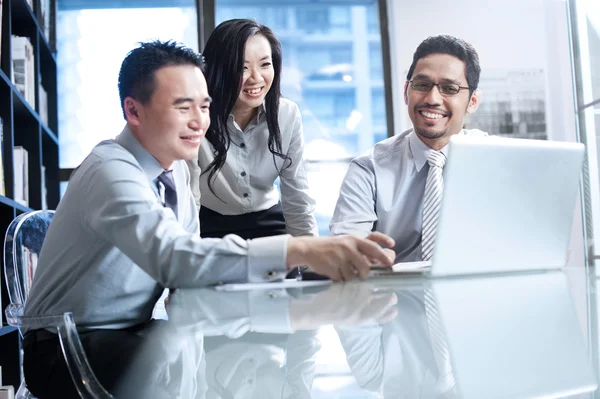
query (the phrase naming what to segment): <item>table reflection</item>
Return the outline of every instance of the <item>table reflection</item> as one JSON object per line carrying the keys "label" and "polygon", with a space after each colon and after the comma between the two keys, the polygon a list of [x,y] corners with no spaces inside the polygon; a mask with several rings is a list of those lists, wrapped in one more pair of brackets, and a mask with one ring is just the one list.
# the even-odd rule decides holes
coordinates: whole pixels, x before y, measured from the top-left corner
{"label": "table reflection", "polygon": [[214,289],[177,290],[171,297],[168,308],[169,321],[148,339],[147,350],[140,354],[140,364],[160,364],[143,379],[134,370],[124,381],[139,393],[142,386],[147,397],[214,398],[454,398],[501,398],[562,397],[595,390],[596,383],[565,275],[561,272],[447,279],[393,278],[299,289],[220,292]]}

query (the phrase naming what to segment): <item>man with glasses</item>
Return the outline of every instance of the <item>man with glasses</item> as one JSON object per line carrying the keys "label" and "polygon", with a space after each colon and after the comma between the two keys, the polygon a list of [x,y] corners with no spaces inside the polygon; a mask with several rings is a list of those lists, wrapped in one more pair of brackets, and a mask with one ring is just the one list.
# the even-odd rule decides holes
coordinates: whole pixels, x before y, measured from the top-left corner
{"label": "man with glasses", "polygon": [[365,237],[373,231],[383,232],[395,239],[396,262],[430,260],[434,239],[428,240],[435,233],[437,210],[428,208],[436,197],[441,197],[441,189],[428,181],[442,180],[441,174],[447,154],[449,140],[452,135],[488,135],[482,131],[463,129],[465,116],[475,111],[479,107],[480,95],[478,88],[480,72],[478,55],[474,48],[462,39],[446,35],[441,35],[428,38],[421,43],[414,54],[404,87],[404,96],[413,128],[377,144],[365,155],[356,158],[351,163],[342,185],[335,211],[330,224],[331,235],[352,234]]}

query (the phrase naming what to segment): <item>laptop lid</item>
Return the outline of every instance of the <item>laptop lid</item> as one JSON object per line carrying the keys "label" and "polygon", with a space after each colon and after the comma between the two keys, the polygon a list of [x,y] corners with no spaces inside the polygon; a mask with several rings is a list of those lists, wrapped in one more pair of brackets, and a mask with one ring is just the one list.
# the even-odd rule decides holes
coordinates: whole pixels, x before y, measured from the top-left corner
{"label": "laptop lid", "polygon": [[585,147],[580,143],[574,143],[492,137],[453,136],[450,140],[449,156],[444,171],[444,190],[431,271],[432,276],[561,268],[565,264],[576,202]]}
{"label": "laptop lid", "polygon": [[497,276],[474,276],[458,278],[430,279],[439,317],[444,331],[454,376],[461,398],[543,398],[564,397],[596,389],[597,382],[586,347],[584,336],[568,286],[565,274],[560,271],[549,271]]}

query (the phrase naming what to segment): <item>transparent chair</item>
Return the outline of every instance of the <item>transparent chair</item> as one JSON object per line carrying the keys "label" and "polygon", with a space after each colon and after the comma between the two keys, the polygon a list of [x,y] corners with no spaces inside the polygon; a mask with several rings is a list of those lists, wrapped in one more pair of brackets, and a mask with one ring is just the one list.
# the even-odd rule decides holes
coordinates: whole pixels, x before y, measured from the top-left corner
{"label": "transparent chair", "polygon": [[[31,285],[37,264],[37,259],[50,223],[54,215],[54,211],[34,211],[22,214],[15,218],[10,224],[5,235],[4,248],[4,270],[10,302],[5,311],[8,324],[19,328],[35,329],[49,328],[57,331],[65,360],[75,386],[80,396],[85,399],[97,399],[114,398],[101,385],[95,376],[89,364],[77,332],[72,313],[39,317],[27,317],[23,316],[24,307]],[[23,380],[16,394],[16,399],[36,399],[28,390]]]}

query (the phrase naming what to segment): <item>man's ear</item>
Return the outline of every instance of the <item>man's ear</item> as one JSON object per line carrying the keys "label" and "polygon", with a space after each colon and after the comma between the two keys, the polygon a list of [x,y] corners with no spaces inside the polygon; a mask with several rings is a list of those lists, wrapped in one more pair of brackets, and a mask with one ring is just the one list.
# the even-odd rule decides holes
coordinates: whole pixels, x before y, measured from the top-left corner
{"label": "man's ear", "polygon": [[408,105],[408,86],[409,82],[407,80],[404,85],[404,100],[406,105]]}
{"label": "man's ear", "polygon": [[127,122],[135,126],[139,126],[141,122],[140,118],[141,104],[136,100],[131,97],[126,97],[124,100],[124,110]]}
{"label": "man's ear", "polygon": [[467,113],[471,113],[475,112],[478,108],[482,98],[482,94],[480,89],[476,89],[472,94],[467,108]]}

